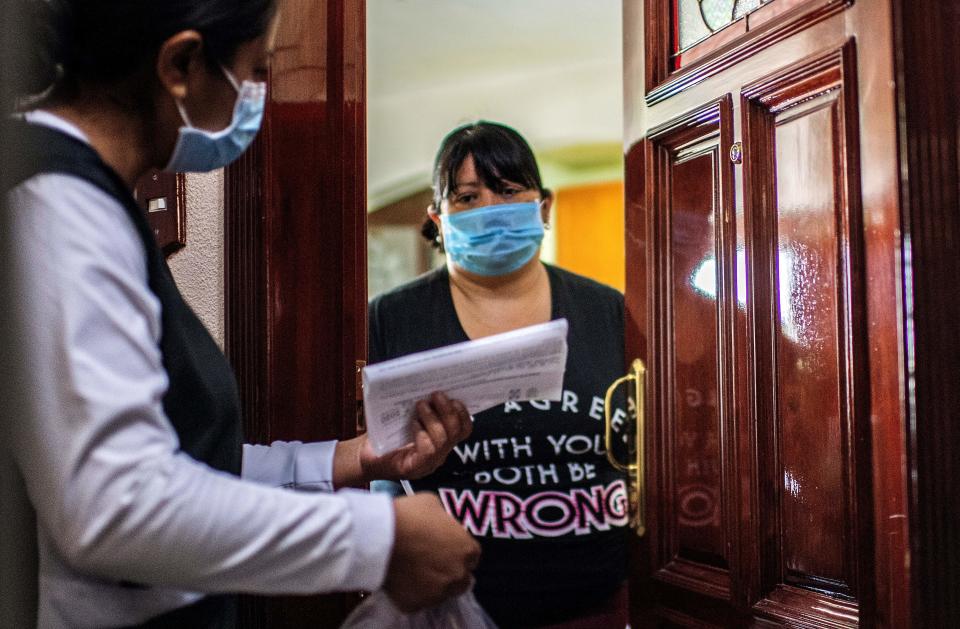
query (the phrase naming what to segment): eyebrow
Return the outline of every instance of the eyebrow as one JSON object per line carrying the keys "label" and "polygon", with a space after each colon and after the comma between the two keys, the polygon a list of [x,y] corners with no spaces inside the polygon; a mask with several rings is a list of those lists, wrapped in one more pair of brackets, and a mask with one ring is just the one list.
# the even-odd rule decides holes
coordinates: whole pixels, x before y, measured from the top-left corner
{"label": "eyebrow", "polygon": [[[486,185],[484,182],[472,180],[459,183],[455,183],[450,189],[452,191],[462,187],[466,187],[470,186],[475,187],[482,187]],[[515,186],[525,190],[529,189],[533,189],[535,188],[524,184],[507,179],[502,178],[498,180],[501,185],[511,186]]]}

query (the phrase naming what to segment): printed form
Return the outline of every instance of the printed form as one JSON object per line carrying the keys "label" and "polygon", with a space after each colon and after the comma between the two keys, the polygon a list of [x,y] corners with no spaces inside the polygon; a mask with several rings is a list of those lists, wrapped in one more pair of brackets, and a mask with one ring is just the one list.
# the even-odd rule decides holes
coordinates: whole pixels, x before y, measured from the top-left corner
{"label": "printed form", "polygon": [[435,391],[442,391],[450,398],[462,401],[471,415],[504,403],[534,400],[560,400],[566,363],[568,322],[565,318],[492,336],[417,353],[365,367],[362,374],[365,418],[370,442],[377,454],[383,454],[412,442],[415,403]]}

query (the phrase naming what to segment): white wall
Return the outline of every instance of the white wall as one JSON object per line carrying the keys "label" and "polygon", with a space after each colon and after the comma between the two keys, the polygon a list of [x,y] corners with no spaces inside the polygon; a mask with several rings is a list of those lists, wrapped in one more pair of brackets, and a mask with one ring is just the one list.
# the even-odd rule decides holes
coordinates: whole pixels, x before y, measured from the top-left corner
{"label": "white wall", "polygon": [[187,214],[187,246],[171,256],[168,261],[175,279],[188,304],[194,309],[219,345],[224,346],[224,287],[223,170],[207,174],[188,174],[186,182]]}
{"label": "white wall", "polygon": [[[526,137],[538,155],[542,170],[549,170],[545,153],[558,148],[609,143],[616,163],[622,138],[622,49],[621,0],[377,0],[367,4],[367,72],[368,208],[372,211],[429,185],[433,157],[444,135],[460,124],[482,118],[510,124]],[[545,181],[546,186],[559,187],[565,181]]]}

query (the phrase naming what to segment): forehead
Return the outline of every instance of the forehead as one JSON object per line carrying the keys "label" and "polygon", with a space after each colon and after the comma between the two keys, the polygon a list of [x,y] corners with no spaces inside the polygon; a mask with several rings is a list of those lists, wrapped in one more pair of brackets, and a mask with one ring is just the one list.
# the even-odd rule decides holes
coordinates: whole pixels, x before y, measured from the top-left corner
{"label": "forehead", "polygon": [[491,185],[499,189],[498,184],[510,184],[526,188],[523,184],[505,177],[501,177],[494,173],[488,173],[490,180],[479,173],[472,153],[468,153],[461,164],[456,170],[454,178],[449,187],[451,192],[459,188],[472,186],[488,188],[489,189]]}
{"label": "forehead", "polygon": [[249,63],[257,63],[270,60],[273,52],[271,47],[268,42],[268,35],[266,34],[246,42],[241,43],[237,48],[235,54],[234,62]]}
{"label": "forehead", "polygon": [[237,57],[253,62],[265,56],[268,60],[272,59],[278,45],[280,22],[280,10],[277,9],[271,19],[266,31],[261,35],[249,41],[241,43],[237,49]]}
{"label": "forehead", "polygon": [[474,159],[472,153],[468,153],[460,165],[456,170],[454,179],[451,188],[455,188],[459,186],[468,185],[482,185],[483,183],[478,176]]}

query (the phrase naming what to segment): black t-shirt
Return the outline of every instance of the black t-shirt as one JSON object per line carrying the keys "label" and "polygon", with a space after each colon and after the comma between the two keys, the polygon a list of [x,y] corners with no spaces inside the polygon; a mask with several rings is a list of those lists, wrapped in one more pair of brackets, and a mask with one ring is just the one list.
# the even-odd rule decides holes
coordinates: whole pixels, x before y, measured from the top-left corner
{"label": "black t-shirt", "polygon": [[[565,620],[609,597],[625,579],[628,508],[625,477],[610,466],[604,453],[604,397],[607,387],[624,372],[623,323],[623,296],[614,289],[546,264],[552,294],[552,319],[565,318],[569,321],[568,354],[562,400],[511,403],[476,414],[472,437],[458,445],[435,474],[413,483],[414,489],[436,491],[447,510],[460,520],[482,545],[483,555],[476,573],[475,595],[500,626],[531,626]],[[447,268],[441,268],[374,299],[370,305],[370,335],[369,358],[371,363],[468,340],[453,307]],[[614,405],[613,424],[621,435],[626,434],[626,413],[621,402]]]}

